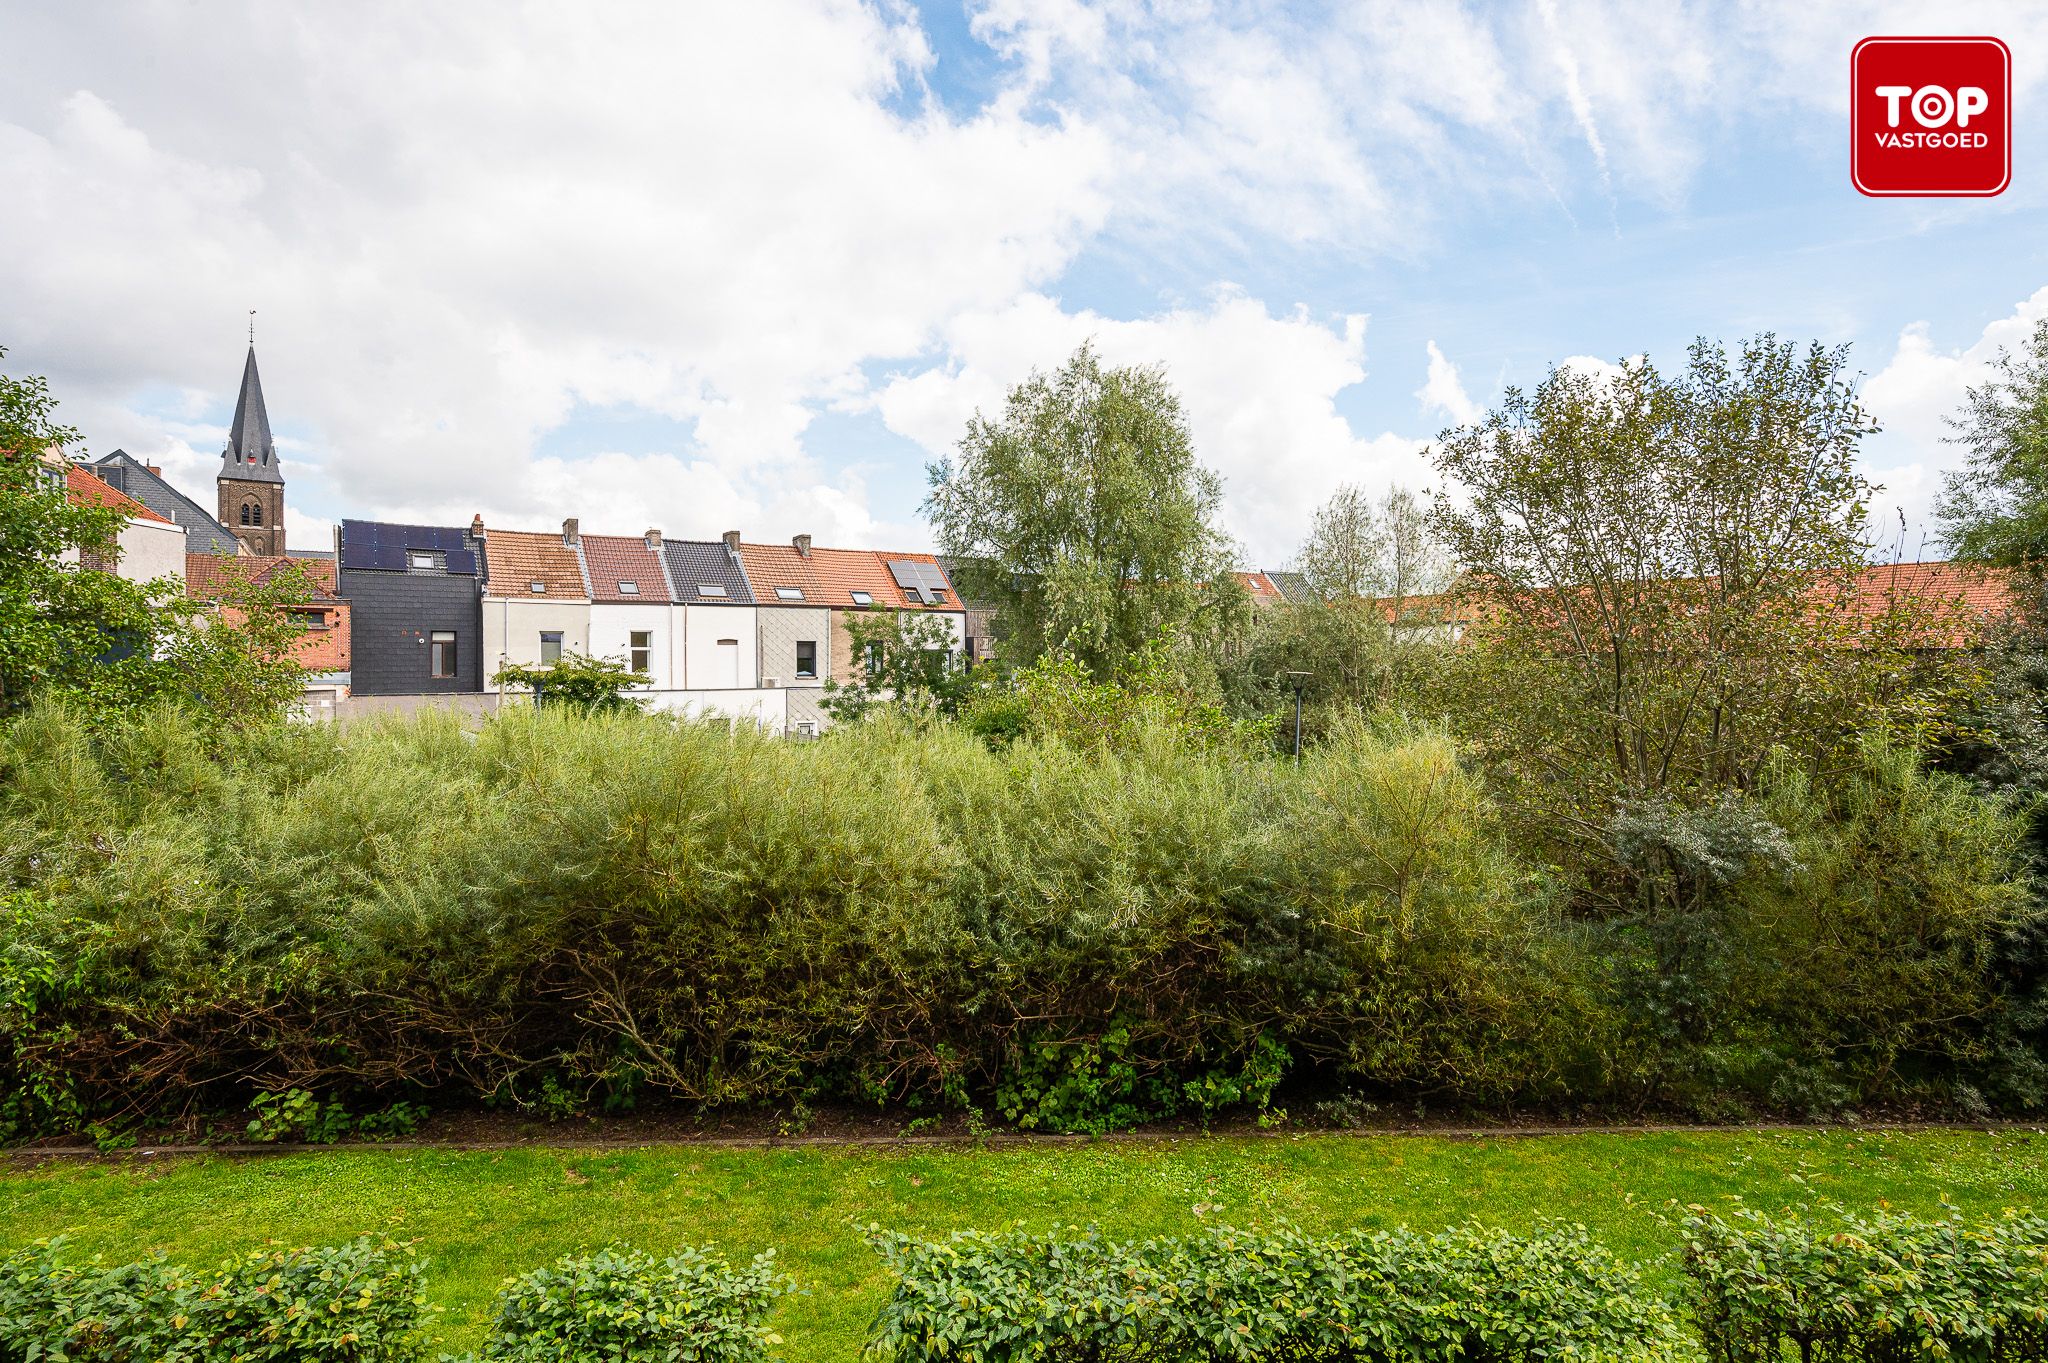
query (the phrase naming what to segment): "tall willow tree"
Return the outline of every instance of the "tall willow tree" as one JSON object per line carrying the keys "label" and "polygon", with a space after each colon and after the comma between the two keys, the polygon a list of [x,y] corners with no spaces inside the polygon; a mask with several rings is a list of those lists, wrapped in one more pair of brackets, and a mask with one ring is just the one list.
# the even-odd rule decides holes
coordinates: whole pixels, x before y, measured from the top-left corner
{"label": "tall willow tree", "polygon": [[1234,546],[1218,524],[1222,480],[1199,463],[1179,399],[1158,367],[1106,367],[1085,343],[1056,372],[1034,374],[1012,390],[998,419],[975,414],[953,457],[932,466],[925,510],[944,552],[955,557],[965,592],[997,608],[997,629],[1006,657],[1021,664],[1050,653],[1070,653],[1098,676],[1106,676],[1164,632],[1189,640],[1215,639],[1241,618],[1244,593],[1234,576]]}
{"label": "tall willow tree", "polygon": [[2024,569],[2038,575],[2048,569],[2048,320],[2043,320],[2019,348],[2001,350],[1985,383],[1969,389],[1963,413],[1951,418],[1951,442],[1967,452],[1966,465],[1949,473],[1936,509],[1953,552],[1959,558]]}

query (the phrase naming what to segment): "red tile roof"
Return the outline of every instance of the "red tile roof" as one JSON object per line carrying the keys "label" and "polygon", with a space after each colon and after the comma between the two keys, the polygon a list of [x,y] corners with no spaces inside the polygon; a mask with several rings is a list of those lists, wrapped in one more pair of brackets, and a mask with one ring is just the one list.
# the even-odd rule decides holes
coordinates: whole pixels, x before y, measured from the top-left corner
{"label": "red tile roof", "polygon": [[1878,565],[1861,571],[1851,584],[1846,606],[1853,613],[1874,622],[1898,605],[1910,604],[1929,612],[1932,618],[1919,622],[1931,646],[1964,647],[1980,639],[1985,628],[2015,615],[2020,603],[2012,573],[1950,562],[1920,562]]}
{"label": "red tile roof", "polygon": [[[490,529],[485,538],[486,581],[484,590],[487,596],[532,599],[589,600],[577,555],[558,533],[538,533]],[[534,581],[543,584],[542,592],[532,591]]]}
{"label": "red tile roof", "polygon": [[71,501],[117,510],[131,519],[140,519],[171,525],[175,523],[75,464],[67,468],[67,494]]}
{"label": "red tile roof", "polygon": [[[742,562],[759,604],[799,604],[780,600],[775,589],[794,586],[804,592],[803,604],[853,609],[862,604],[853,600],[852,591],[868,593],[874,606],[905,609],[929,608],[902,592],[887,565],[890,560],[906,560],[939,567],[934,555],[912,552],[848,550],[812,547],[807,557],[791,545],[741,544]],[[949,590],[946,598],[929,609],[959,610],[957,594]]]}
{"label": "red tile roof", "polygon": [[[1912,637],[1896,641],[1922,647],[1966,648],[1981,641],[1985,628],[2015,614],[2020,603],[2013,573],[1959,563],[1937,561],[1877,565],[1859,570],[1847,582],[1848,591],[1839,599],[1841,608],[1868,627],[1904,605],[1915,608],[1897,623]],[[1493,609],[1482,592],[1471,595],[1448,594],[1405,598],[1397,606],[1409,619],[1463,625],[1477,622]],[[1835,583],[1825,581],[1814,588],[1810,597],[1817,611],[1835,607]],[[1390,598],[1373,602],[1391,616],[1398,604]]]}
{"label": "red tile roof", "polygon": [[333,560],[298,558],[285,555],[244,555],[232,558],[221,555],[187,554],[185,577],[187,595],[197,599],[212,599],[232,584],[261,585],[270,582],[286,564],[295,565],[314,588],[310,601],[329,602],[340,600],[335,594],[335,565]]}
{"label": "red tile roof", "polygon": [[1285,599],[1284,595],[1267,574],[1255,571],[1236,573],[1237,577],[1245,587],[1254,604],[1261,605],[1273,604]]}
{"label": "red tile roof", "polygon": [[[581,536],[585,562],[589,572],[593,601],[605,602],[668,604],[671,597],[658,552],[650,548],[643,537],[632,537],[589,534]],[[622,584],[631,584],[632,590],[624,590]]]}

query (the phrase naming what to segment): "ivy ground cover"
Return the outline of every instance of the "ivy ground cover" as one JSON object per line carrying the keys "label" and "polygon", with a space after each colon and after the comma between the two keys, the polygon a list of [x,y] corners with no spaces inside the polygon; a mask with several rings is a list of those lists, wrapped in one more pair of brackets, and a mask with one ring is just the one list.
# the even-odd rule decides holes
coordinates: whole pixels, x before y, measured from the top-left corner
{"label": "ivy ground cover", "polygon": [[446,1346],[460,1350],[479,1342],[501,1279],[561,1254],[614,1241],[663,1254],[679,1244],[713,1242],[738,1259],[772,1244],[803,1290],[775,1312],[791,1363],[855,1357],[892,1280],[861,1234],[868,1222],[932,1237],[953,1229],[1094,1224],[1113,1236],[1185,1235],[1213,1222],[1434,1230],[1465,1220],[1525,1231],[1547,1217],[1582,1223],[1619,1257],[1643,1261],[1656,1285],[1677,1289],[1678,1204],[1776,1209],[1823,1200],[1934,1216],[1946,1202],[1974,1216],[2014,1207],[2048,1208],[2048,1133],[1897,1133],[1797,1131],[1744,1134],[1694,1132],[1495,1138],[1288,1136],[999,1149],[869,1148],[721,1149],[679,1146],[601,1152],[537,1148],[493,1152],[337,1150],[258,1158],[0,1166],[0,1245],[64,1232],[75,1253],[127,1258],[159,1248],[184,1261],[209,1261],[274,1237],[295,1243],[335,1243],[365,1231],[418,1239]]}

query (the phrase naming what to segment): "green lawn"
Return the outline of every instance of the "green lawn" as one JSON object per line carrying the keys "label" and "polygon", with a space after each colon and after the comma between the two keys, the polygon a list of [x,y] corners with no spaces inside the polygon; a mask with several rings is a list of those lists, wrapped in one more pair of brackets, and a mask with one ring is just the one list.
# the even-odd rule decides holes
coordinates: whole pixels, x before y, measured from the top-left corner
{"label": "green lawn", "polygon": [[790,1360],[851,1359],[887,1283],[851,1227],[857,1221],[934,1234],[953,1227],[1093,1222],[1116,1234],[1187,1233],[1205,1220],[1434,1228],[1465,1217],[1516,1228],[1548,1216],[1586,1223],[1624,1256],[1656,1260],[1671,1239],[1657,1218],[1669,1201],[1721,1204],[1737,1196],[1766,1209],[1823,1199],[1933,1213],[1944,1199],[1973,1214],[2015,1206],[2048,1207],[2048,1137],[2023,1134],[1796,1133],[1588,1135],[1495,1139],[1312,1136],[974,1150],[860,1148],[755,1150],[655,1147],[620,1153],[530,1149],[499,1153],[338,1152],[279,1157],[0,1168],[0,1221],[7,1245],[63,1231],[80,1251],[128,1257],[156,1248],[186,1260],[209,1261],[272,1236],[297,1243],[339,1240],[368,1229],[421,1238],[449,1346],[476,1343],[500,1277],[577,1248],[619,1239],[654,1251],[685,1241],[714,1241],[736,1257],[773,1244],[808,1292],[784,1307],[780,1322]]}

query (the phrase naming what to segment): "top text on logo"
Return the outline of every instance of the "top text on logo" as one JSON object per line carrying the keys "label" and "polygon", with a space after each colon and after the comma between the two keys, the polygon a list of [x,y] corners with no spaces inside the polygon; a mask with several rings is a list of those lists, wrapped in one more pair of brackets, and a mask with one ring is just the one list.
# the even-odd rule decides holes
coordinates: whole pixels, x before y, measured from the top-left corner
{"label": "top text on logo", "polygon": [[2009,182],[2011,162],[2010,53],[2002,41],[1989,37],[1869,37],[1858,43],[1852,53],[1851,91],[1852,179],[1859,192],[1876,197],[1939,196],[1987,196],[2001,193]]}

